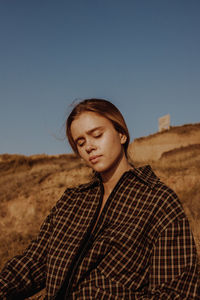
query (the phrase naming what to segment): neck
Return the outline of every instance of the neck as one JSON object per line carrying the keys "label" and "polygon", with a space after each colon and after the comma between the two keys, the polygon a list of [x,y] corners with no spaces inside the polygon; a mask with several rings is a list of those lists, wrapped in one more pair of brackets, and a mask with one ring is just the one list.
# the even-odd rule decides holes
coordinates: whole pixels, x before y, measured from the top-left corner
{"label": "neck", "polygon": [[132,168],[132,167],[129,163],[125,155],[123,155],[120,160],[119,160],[115,166],[112,166],[112,168],[104,173],[101,174],[103,184],[105,193],[111,194],[110,193],[120,178],[124,173]]}

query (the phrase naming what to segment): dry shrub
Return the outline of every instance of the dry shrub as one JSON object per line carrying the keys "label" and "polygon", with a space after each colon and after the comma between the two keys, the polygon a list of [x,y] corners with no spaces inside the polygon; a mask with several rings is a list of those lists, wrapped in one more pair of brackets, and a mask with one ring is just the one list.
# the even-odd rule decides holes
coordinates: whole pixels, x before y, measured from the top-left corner
{"label": "dry shrub", "polygon": [[176,148],[172,150],[163,153],[159,161],[157,161],[157,165],[160,167],[165,168],[169,168],[169,166],[173,169],[184,170],[182,169],[189,168],[193,168],[191,167],[199,168],[200,166],[200,144],[196,144],[192,145],[189,145],[185,147]]}
{"label": "dry shrub", "polygon": [[190,187],[185,190],[183,190],[178,193],[180,199],[181,199],[185,212],[188,217],[194,236],[195,241],[199,255],[200,257],[200,187],[199,185],[195,185],[190,188]]}
{"label": "dry shrub", "polygon": [[28,234],[20,233],[14,231],[7,234],[6,234],[0,238],[0,250],[1,266],[3,267],[6,263],[8,261],[8,257],[10,257],[10,258],[16,255],[16,254],[20,254],[23,253],[24,250],[31,241],[33,237],[32,234]]}

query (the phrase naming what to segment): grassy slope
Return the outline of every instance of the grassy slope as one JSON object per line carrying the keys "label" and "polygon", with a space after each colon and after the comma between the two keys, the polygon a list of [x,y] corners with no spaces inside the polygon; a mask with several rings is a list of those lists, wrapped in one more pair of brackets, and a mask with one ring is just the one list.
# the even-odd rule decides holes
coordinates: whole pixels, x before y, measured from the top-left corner
{"label": "grassy slope", "polygon": [[[88,181],[91,176],[91,170],[79,159],[71,155],[49,156],[42,155],[31,157],[12,155],[1,155],[0,158],[0,245],[0,270],[6,261],[13,256],[22,252],[23,250],[37,234],[40,226],[45,217],[67,187],[76,185]],[[151,164],[156,174],[169,186],[178,194],[188,217],[193,231],[199,254],[200,256],[200,185],[199,187],[200,177],[199,171],[200,167],[200,145],[194,145],[172,150],[162,155],[160,159],[156,161],[146,161],[145,163]],[[139,161],[135,165],[140,166]]]}
{"label": "grassy slope", "polygon": [[200,143],[200,123],[196,124],[189,124],[181,126],[172,127],[168,130],[150,135],[149,136],[135,139],[130,145],[129,150],[132,155],[134,155],[134,159],[139,162],[143,161],[143,163],[146,159],[151,160],[157,160],[161,157],[163,153],[172,150],[176,148],[185,147],[189,145],[198,144]]}

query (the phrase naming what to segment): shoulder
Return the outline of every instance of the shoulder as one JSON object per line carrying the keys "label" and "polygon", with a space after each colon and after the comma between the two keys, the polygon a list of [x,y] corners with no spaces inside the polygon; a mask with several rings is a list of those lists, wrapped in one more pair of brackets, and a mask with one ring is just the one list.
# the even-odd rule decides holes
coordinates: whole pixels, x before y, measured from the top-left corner
{"label": "shoulder", "polygon": [[175,192],[169,187],[160,180],[153,171],[150,165],[138,168],[134,168],[133,171],[138,180],[146,187],[146,192],[148,200],[148,204],[151,205],[151,210],[155,220],[157,220],[157,224],[161,224],[163,228],[176,220],[180,220],[186,218],[183,208],[179,199]]}
{"label": "shoulder", "polygon": [[92,191],[95,187],[99,185],[99,180],[97,178],[93,178],[92,180],[83,184],[77,185],[73,187],[70,187],[66,188],[66,189],[63,194],[63,197],[67,196],[71,194],[76,193]]}
{"label": "shoulder", "polygon": [[173,200],[178,199],[178,198],[175,192],[169,187],[159,179],[152,169],[150,165],[146,165],[146,166],[135,168],[132,171],[133,173],[140,183],[148,187],[152,192],[155,196],[155,198],[163,198],[164,195],[166,200],[170,198],[175,199]]}
{"label": "shoulder", "polygon": [[94,179],[89,182],[79,185],[78,185],[74,187],[70,187],[66,188],[59,200],[57,202],[54,209],[55,210],[59,209],[66,205],[73,205],[80,195],[83,197],[87,194],[94,193],[96,190],[97,186],[99,186],[98,181]]}

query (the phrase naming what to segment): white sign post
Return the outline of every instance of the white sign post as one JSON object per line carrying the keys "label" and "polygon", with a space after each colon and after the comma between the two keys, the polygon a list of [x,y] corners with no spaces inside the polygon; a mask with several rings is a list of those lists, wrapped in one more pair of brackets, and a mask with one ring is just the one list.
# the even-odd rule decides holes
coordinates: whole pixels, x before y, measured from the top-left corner
{"label": "white sign post", "polygon": [[168,130],[170,127],[170,116],[168,113],[167,115],[163,115],[165,116],[159,118],[158,121],[159,128],[159,132],[166,130]]}

